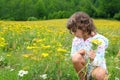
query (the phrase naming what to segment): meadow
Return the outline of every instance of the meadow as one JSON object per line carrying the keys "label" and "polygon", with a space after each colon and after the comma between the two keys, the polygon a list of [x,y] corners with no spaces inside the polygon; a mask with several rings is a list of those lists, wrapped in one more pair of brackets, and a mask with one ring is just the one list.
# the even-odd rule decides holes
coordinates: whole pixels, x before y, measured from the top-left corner
{"label": "meadow", "polygon": [[[72,64],[70,55],[71,47],[71,43],[74,36],[70,34],[68,30],[66,29],[66,25],[67,19],[58,19],[54,20],[34,21],[0,21],[0,80],[78,80],[78,78],[77,74],[74,69]],[[106,59],[109,75],[109,80],[119,80],[120,78],[120,56],[116,56],[120,54],[120,53],[118,53],[120,49],[120,23],[119,21],[109,20],[98,19],[94,19],[95,25],[97,27],[97,31],[109,39],[109,46],[106,51],[105,56],[106,54]]]}

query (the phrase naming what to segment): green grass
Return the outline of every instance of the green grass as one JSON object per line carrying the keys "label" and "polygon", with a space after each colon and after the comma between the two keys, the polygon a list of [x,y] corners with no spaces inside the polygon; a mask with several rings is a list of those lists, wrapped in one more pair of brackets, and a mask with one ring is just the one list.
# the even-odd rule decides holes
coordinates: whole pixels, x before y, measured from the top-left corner
{"label": "green grass", "polygon": [[[0,21],[0,38],[4,38],[5,42],[1,40],[0,46],[0,54],[4,59],[0,61],[0,80],[43,80],[40,76],[40,75],[47,74],[47,79],[44,80],[78,80],[78,78],[77,74],[74,69],[71,61],[70,52],[72,39],[73,37],[66,28],[66,21],[68,20],[64,20],[60,19],[62,20],[52,20],[40,21],[26,22],[4,21]],[[105,36],[109,39],[109,46],[106,51],[106,58],[108,71],[110,75],[109,80],[115,80],[115,78],[119,78],[120,80],[120,58],[118,57],[119,62],[115,60],[115,58],[120,48],[120,22],[116,21],[104,20],[97,19],[99,20],[94,20],[96,27],[97,25],[98,32]],[[17,73],[21,70],[25,70],[29,73],[23,76],[24,77],[19,77]],[[6,45],[2,46],[1,45],[6,42]],[[43,56],[43,54],[47,54],[49,56]],[[26,53],[27,57],[23,57]],[[26,48],[29,46],[31,49]],[[62,49],[61,51],[57,49]],[[46,46],[51,46],[49,47]]]}

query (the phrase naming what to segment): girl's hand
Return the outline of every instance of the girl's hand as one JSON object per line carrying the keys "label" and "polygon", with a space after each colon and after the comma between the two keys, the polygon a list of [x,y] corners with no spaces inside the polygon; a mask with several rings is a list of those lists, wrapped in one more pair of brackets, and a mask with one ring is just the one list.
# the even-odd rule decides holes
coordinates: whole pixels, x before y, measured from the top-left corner
{"label": "girl's hand", "polygon": [[89,57],[91,62],[92,61],[93,61],[96,56],[95,51],[94,50],[90,50]]}

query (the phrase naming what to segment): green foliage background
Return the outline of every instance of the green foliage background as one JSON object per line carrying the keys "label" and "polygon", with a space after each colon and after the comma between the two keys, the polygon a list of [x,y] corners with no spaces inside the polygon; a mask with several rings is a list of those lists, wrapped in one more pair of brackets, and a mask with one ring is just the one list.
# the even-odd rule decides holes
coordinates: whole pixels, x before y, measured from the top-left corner
{"label": "green foliage background", "polygon": [[67,18],[72,14],[75,12],[79,11],[83,11],[87,13],[92,17],[97,18],[113,18],[119,20],[120,20],[120,15],[119,17],[120,11],[120,0],[0,0],[0,19],[5,20],[29,20],[29,17],[34,17],[38,19],[46,19],[63,18]]}

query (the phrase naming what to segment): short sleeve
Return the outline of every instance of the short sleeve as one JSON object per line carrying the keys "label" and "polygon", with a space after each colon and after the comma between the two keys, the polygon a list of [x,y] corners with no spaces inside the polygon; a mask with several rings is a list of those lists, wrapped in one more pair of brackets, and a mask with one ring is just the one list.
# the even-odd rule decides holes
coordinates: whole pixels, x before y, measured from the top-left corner
{"label": "short sleeve", "polygon": [[75,37],[72,42],[71,52],[71,56],[73,56],[76,52],[82,48],[82,44],[81,39]]}
{"label": "short sleeve", "polygon": [[74,42],[72,42],[71,54],[72,57],[77,51],[77,45],[74,44]]}

